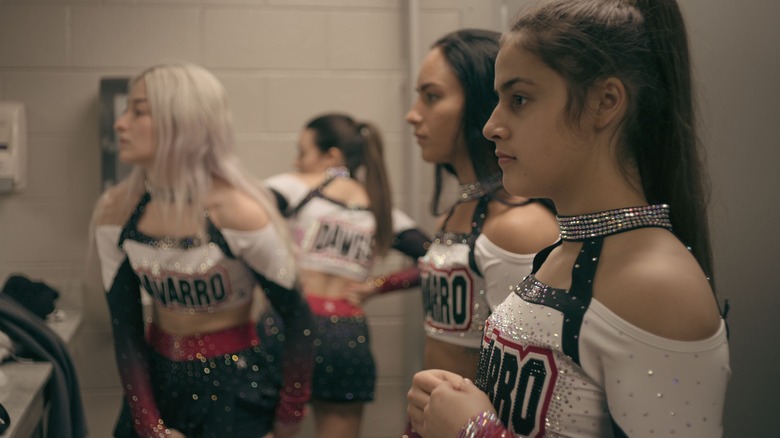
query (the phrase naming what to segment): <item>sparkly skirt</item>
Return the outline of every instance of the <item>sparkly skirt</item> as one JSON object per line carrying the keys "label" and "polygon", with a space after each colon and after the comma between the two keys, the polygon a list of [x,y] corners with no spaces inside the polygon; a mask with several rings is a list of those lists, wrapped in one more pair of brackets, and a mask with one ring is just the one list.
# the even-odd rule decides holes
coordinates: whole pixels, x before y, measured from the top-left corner
{"label": "sparkly skirt", "polygon": [[[149,329],[149,342],[152,350],[149,359],[152,388],[158,408],[167,427],[174,428],[190,438],[255,437],[262,436],[271,430],[282,381],[280,363],[261,347],[254,323],[218,332],[193,336],[179,336],[166,333],[153,325]],[[132,427],[133,422],[128,405],[125,401],[115,431],[115,437],[138,437]]]}
{"label": "sparkly skirt", "polygon": [[370,349],[369,331],[362,309],[344,300],[332,300],[306,295],[315,320],[315,360],[313,374],[312,399],[333,402],[366,402],[373,401],[375,396],[376,372],[375,362]]}

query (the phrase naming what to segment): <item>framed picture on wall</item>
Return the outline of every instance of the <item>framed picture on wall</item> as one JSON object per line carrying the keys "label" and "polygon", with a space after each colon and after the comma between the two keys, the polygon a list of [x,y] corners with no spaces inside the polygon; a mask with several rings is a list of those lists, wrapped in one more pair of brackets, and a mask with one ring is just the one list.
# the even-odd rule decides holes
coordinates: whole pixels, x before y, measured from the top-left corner
{"label": "framed picture on wall", "polygon": [[115,184],[126,176],[130,170],[130,166],[122,163],[118,160],[118,142],[113,126],[115,121],[119,118],[126,108],[127,100],[129,77],[115,77],[111,78],[101,78],[100,83],[99,108],[99,122],[101,165],[101,191]]}

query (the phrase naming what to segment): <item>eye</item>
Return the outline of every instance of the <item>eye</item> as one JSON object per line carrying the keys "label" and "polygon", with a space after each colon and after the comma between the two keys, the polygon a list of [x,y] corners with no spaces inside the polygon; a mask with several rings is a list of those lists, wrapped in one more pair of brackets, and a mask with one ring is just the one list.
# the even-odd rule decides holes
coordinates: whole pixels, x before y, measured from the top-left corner
{"label": "eye", "polygon": [[516,109],[524,105],[527,101],[527,100],[524,96],[520,95],[513,95],[512,98],[511,105],[513,109]]}
{"label": "eye", "polygon": [[430,93],[424,93],[424,100],[428,103],[434,103],[440,100],[440,96],[436,94]]}

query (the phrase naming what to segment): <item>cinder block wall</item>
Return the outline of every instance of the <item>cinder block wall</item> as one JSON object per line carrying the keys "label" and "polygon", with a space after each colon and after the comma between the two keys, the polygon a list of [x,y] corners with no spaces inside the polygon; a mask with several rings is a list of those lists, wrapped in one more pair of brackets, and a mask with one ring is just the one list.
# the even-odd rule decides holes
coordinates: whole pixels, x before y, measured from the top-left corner
{"label": "cinder block wall", "polygon": [[[214,71],[228,91],[234,115],[238,150],[246,166],[260,178],[291,168],[298,130],[307,119],[320,112],[338,110],[375,122],[383,132],[397,207],[422,212],[414,217],[430,232],[434,223],[427,213],[431,176],[428,166],[423,166],[422,187],[409,187],[405,172],[419,155],[403,118],[414,83],[408,73],[406,0],[0,0],[0,99],[24,102],[28,117],[29,185],[24,192],[0,197],[0,280],[15,272],[44,280],[63,291],[70,306],[82,305],[83,323],[71,346],[80,380],[92,437],[109,437],[119,408],[121,391],[114,361],[107,311],[94,262],[85,271],[90,213],[101,189],[98,135],[98,88],[101,77],[132,76],[147,66],[163,61],[184,60],[198,63]],[[367,408],[364,437],[398,437],[405,418],[405,395],[420,345],[418,290],[379,298],[367,304],[379,374],[378,400]],[[492,26],[493,9],[484,1],[421,0],[420,55],[436,37],[462,26]],[[391,269],[407,262],[400,257],[391,257],[379,269]],[[305,437],[313,432],[308,422]]]}

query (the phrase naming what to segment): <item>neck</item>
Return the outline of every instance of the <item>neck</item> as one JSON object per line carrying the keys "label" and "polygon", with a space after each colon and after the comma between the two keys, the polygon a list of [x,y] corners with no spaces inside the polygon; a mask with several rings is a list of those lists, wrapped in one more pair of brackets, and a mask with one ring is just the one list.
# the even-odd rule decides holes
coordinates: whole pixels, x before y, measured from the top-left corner
{"label": "neck", "polygon": [[502,186],[502,175],[500,171],[482,180],[459,185],[459,191],[458,202],[466,202],[480,198],[485,195],[493,192]]}

